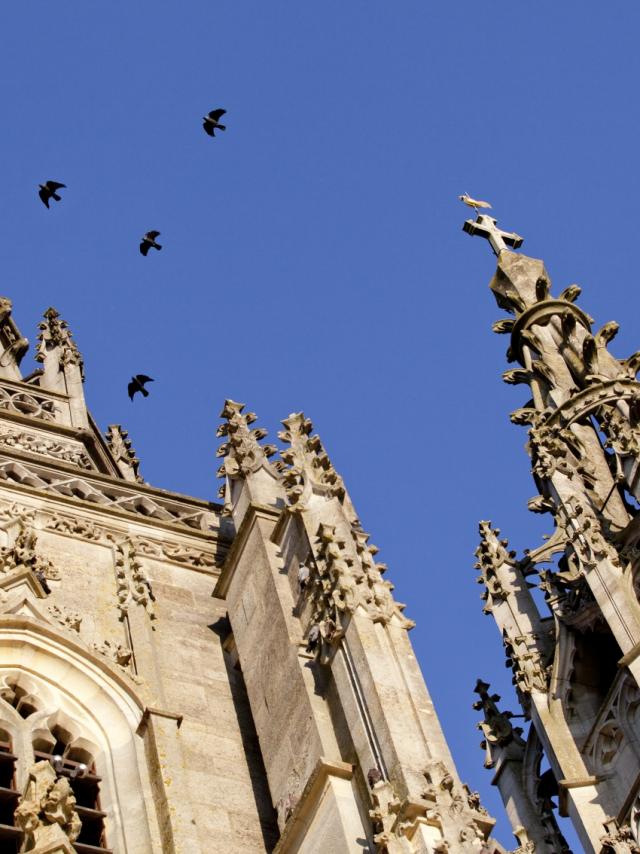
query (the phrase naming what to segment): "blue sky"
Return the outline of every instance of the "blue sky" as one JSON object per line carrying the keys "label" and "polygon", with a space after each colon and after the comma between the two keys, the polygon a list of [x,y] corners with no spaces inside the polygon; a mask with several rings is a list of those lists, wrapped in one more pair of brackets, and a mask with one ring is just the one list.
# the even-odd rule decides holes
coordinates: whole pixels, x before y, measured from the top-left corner
{"label": "blue sky", "polygon": [[[524,252],[545,259],[556,291],[575,281],[584,288],[581,305],[601,323],[616,318],[623,327],[611,350],[624,358],[640,346],[634,227],[637,217],[639,130],[637,98],[639,9],[637,4],[470,2],[327,0],[322,4],[256,1],[33,2],[4,4],[0,14],[0,94],[2,102],[2,194],[0,198],[0,292],[13,298],[17,322],[32,341],[40,314],[52,303],[70,323],[86,361],[88,402],[101,427],[120,422],[129,430],[146,478],[155,485],[211,498],[216,494],[215,426],[225,397],[245,401],[275,437],[280,419],[301,408],[314,422],[396,584],[396,593],[418,625],[411,634],[460,771],[500,821],[497,836],[510,845],[510,832],[482,761],[471,689],[481,674],[515,710],[498,631],[482,611],[472,566],[479,518],[491,518],[518,549],[536,546],[551,522],[528,513],[525,502],[536,492],[523,448],[526,432],[509,424],[508,413],[525,401],[523,390],[503,385],[505,338],[491,334],[490,323],[501,315],[486,287],[495,266],[488,245],[461,232],[467,213],[456,197],[465,191],[490,200],[501,225],[525,235]],[[62,203],[47,211],[36,197],[37,184],[51,177],[69,185]],[[150,398],[130,404],[125,388],[132,371],[156,377]],[[227,131],[210,140],[202,131],[200,116],[219,105],[227,108]],[[139,256],[139,237],[152,227],[162,232],[163,252]]]}

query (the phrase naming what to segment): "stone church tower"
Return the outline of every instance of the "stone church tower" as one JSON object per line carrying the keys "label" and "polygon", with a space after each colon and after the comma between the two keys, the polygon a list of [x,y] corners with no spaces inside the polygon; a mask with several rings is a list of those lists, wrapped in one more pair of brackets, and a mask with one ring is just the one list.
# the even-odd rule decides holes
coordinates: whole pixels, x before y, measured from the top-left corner
{"label": "stone church tower", "polygon": [[[481,522],[477,565],[485,592],[485,612],[493,616],[501,633],[519,701],[530,726],[525,739],[486,682],[478,681],[476,708],[482,711],[486,767],[492,769],[522,852],[560,852],[568,850],[556,823],[551,800],[557,794],[560,814],[571,817],[585,852],[640,852],[640,514],[640,383],[635,379],[640,366],[640,352],[621,362],[606,348],[619,329],[613,321],[594,331],[592,318],[575,304],[581,289],[573,284],[552,297],[550,280],[542,262],[508,250],[522,242],[517,235],[502,233],[488,216],[465,222],[464,231],[488,238],[499,262],[490,286],[499,307],[512,316],[493,323],[494,332],[508,336],[507,361],[516,365],[503,374],[504,381],[525,388],[523,404],[510,414],[512,423],[528,427],[528,447],[537,494],[527,505],[535,513],[550,513],[556,529],[548,541],[518,557],[490,522]],[[537,587],[542,591],[539,608],[531,591]],[[544,756],[550,767],[544,772]]]}
{"label": "stone church tower", "polygon": [[[82,358],[63,319],[51,308],[40,325],[36,370],[24,376],[19,367],[28,345],[11,318],[11,302],[0,300],[0,853],[30,851],[34,854],[199,854],[294,853],[460,854],[503,851],[489,836],[494,822],[458,776],[409,641],[407,620],[339,477],[308,420],[300,413],[285,419],[279,460],[241,405],[228,400],[222,413],[223,505],[179,495],[147,485],[126,431],[114,424],[103,438],[85,407]],[[636,605],[631,603],[633,578],[614,560],[610,533],[589,509],[613,483],[601,449],[571,471],[572,462],[553,464],[572,489],[572,519],[583,525],[565,572],[569,586],[580,562],[598,559],[589,572],[601,579],[593,594],[612,631],[606,640],[607,667],[617,667],[617,642],[632,673],[636,633]],[[618,788],[586,758],[566,735],[562,755],[552,742],[567,788],[567,808],[582,817],[585,803],[597,793],[603,818],[623,809]],[[605,515],[629,550],[635,542],[622,494],[614,489]],[[636,744],[612,725],[606,755],[629,775]],[[558,623],[567,636],[564,669],[589,668],[595,643],[570,640],[572,629]],[[622,668],[608,697],[611,709],[630,709],[636,684]],[[585,691],[584,709],[595,707],[609,688],[596,679],[593,689],[564,687],[560,704]],[[535,664],[546,654],[534,645],[552,642],[546,630],[518,624],[517,635],[526,634]],[[617,448],[626,438],[622,412],[609,405],[607,427]],[[602,375],[621,367],[600,348],[602,333],[588,352]],[[554,733],[541,674],[532,690],[547,732]],[[586,317],[565,300],[567,316],[580,334]],[[620,473],[635,483],[633,459],[620,453]],[[583,712],[565,725],[566,732],[587,733]],[[627,377],[611,393],[621,400],[635,384]],[[594,834],[600,815],[584,819],[585,834]],[[496,558],[496,572],[520,572],[510,557],[502,570]],[[520,589],[499,600],[514,615],[508,596],[526,596]],[[579,488],[588,466],[590,491],[583,495]],[[518,619],[533,619],[529,605],[521,604]],[[607,604],[614,588],[621,605]]]}

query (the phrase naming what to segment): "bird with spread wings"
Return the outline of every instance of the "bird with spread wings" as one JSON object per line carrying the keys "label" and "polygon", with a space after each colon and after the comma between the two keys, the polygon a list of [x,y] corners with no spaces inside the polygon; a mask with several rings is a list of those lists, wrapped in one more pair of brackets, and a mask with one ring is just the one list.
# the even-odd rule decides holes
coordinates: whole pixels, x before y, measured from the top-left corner
{"label": "bird with spread wings", "polygon": [[477,200],[470,197],[467,193],[463,193],[465,194],[459,196],[458,199],[468,206],[473,208],[478,215],[478,209],[491,209],[491,204],[485,201]]}

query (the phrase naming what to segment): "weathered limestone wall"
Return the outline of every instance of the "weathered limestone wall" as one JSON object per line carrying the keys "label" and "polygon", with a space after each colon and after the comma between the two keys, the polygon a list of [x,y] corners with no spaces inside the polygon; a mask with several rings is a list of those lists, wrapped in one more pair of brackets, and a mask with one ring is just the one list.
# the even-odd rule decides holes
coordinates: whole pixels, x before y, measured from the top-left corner
{"label": "weathered limestone wall", "polygon": [[[132,734],[137,753],[138,771],[147,793],[148,842],[132,850],[191,852],[270,851],[277,837],[273,811],[241,673],[224,647],[226,606],[211,597],[216,576],[212,543],[187,531],[156,530],[152,524],[125,523],[98,509],[89,509],[56,502],[21,494],[19,489],[0,489],[0,516],[6,547],[10,547],[20,527],[19,519],[36,533],[38,558],[51,562],[50,594],[37,603],[54,631],[63,633],[124,679],[141,699],[138,728]],[[116,827],[122,824],[122,814],[131,809],[133,793],[123,787],[116,761],[111,787],[106,774],[103,784],[103,807],[107,813],[107,840],[116,853],[120,851]],[[153,555],[163,543],[181,559],[172,561]],[[135,601],[135,571],[142,575],[140,603]],[[90,710],[100,722],[100,700]],[[82,616],[78,627],[74,622],[75,615]],[[4,670],[0,653],[0,679]],[[98,767],[107,759],[98,757]],[[57,525],[67,532],[52,530]]]}

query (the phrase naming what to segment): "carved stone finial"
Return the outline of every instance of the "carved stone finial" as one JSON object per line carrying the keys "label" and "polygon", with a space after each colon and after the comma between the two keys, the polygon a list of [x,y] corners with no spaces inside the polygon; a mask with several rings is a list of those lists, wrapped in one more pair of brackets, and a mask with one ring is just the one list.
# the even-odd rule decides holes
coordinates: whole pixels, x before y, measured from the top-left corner
{"label": "carved stone finial", "polygon": [[76,800],[68,779],[64,777],[57,777],[51,764],[44,760],[36,763],[29,768],[29,780],[15,812],[15,823],[22,831],[25,838],[23,850],[32,851],[46,850],[51,851],[63,851],[72,850],[70,846],[79,836],[82,825],[75,808]]}
{"label": "carved stone finial", "polygon": [[281,422],[286,429],[278,433],[279,438],[290,445],[290,449],[281,451],[280,456],[288,468],[284,470],[283,480],[290,505],[295,510],[303,510],[313,493],[331,497],[335,496],[342,502],[347,495],[343,480],[334,468],[317,435],[312,435],[313,423],[301,412],[292,414]]}
{"label": "carved stone finial", "polygon": [[484,733],[484,739],[481,745],[486,753],[484,766],[491,769],[497,761],[496,750],[508,748],[524,754],[526,743],[521,737],[522,729],[511,724],[513,713],[509,711],[501,712],[498,708],[497,703],[500,699],[500,695],[489,693],[490,684],[478,679],[474,690],[479,696],[479,700],[473,703],[473,709],[483,712],[484,718],[477,726]]}
{"label": "carved stone finial", "polygon": [[70,364],[77,365],[84,380],[84,369],[83,360],[77,346],[73,340],[67,322],[61,318],[56,309],[50,307],[44,314],[45,321],[39,324],[40,333],[38,337],[38,345],[36,357],[37,361],[44,362],[48,352],[56,349],[60,350],[59,364],[61,368]]}
{"label": "carved stone finial", "polygon": [[264,466],[269,466],[268,460],[276,451],[276,447],[272,445],[260,445],[260,440],[266,437],[267,431],[262,428],[250,429],[249,425],[256,421],[257,417],[254,413],[243,413],[244,405],[228,399],[221,413],[226,422],[218,426],[217,437],[224,437],[228,439],[218,448],[217,457],[225,457],[224,465],[219,468],[219,476],[241,477],[256,471]]}
{"label": "carved stone finial", "polygon": [[523,238],[516,234],[507,232],[502,230],[497,227],[497,220],[487,215],[479,215],[475,221],[470,219],[466,221],[463,226],[463,230],[472,236],[477,235],[482,237],[488,240],[495,255],[499,256],[501,252],[508,248],[517,249],[523,244]]}
{"label": "carved stone finial", "polygon": [[140,462],[137,457],[131,441],[128,437],[128,431],[122,429],[121,425],[114,424],[109,426],[106,435],[106,439],[110,449],[120,470],[124,477],[128,480],[139,482],[143,482],[143,479],[139,473],[139,466]]}

